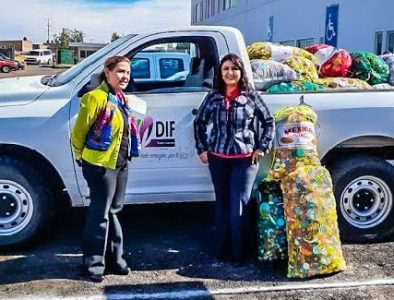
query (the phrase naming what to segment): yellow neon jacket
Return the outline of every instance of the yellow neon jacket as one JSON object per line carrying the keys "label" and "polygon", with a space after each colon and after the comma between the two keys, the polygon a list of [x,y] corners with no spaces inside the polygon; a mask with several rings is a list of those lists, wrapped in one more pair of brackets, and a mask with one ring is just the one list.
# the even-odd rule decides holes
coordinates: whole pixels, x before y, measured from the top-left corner
{"label": "yellow neon jacket", "polygon": [[115,169],[120,147],[124,126],[123,118],[120,110],[117,107],[111,123],[112,128],[111,137],[111,143],[107,151],[99,151],[90,149],[85,146],[86,137],[90,129],[106,104],[109,91],[107,84],[104,81],[100,86],[84,95],[81,100],[80,109],[75,122],[71,135],[71,141],[76,160],[82,159],[94,165],[101,166],[112,169]]}

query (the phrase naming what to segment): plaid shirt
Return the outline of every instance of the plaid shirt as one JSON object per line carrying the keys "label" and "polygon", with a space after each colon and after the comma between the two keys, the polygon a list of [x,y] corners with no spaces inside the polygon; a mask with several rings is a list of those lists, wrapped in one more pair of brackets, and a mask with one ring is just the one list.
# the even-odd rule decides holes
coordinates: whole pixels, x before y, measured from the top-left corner
{"label": "plaid shirt", "polygon": [[[218,92],[212,92],[207,95],[201,105],[194,121],[194,130],[197,152],[200,154],[205,151],[228,155],[237,155],[250,153],[257,149],[267,152],[271,146],[274,135],[274,129],[275,125],[274,120],[263,100],[257,92],[253,90],[249,92],[243,92],[231,102],[228,112],[226,109],[224,96]],[[256,116],[261,125],[262,131],[260,136],[258,136],[259,128],[255,128],[254,116]],[[212,122],[212,128],[209,139],[207,133],[207,126]]]}

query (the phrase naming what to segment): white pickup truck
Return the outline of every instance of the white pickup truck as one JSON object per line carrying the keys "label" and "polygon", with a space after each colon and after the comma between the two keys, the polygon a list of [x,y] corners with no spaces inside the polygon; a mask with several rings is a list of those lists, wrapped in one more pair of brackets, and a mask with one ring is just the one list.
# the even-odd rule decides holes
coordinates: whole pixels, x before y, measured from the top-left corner
{"label": "white pickup truck", "polygon": [[[192,129],[194,114],[212,85],[213,70],[218,64],[221,57],[230,52],[240,54],[247,67],[247,76],[253,78],[242,34],[238,30],[227,27],[190,27],[126,36],[108,45],[69,70],[55,76],[41,76],[5,79],[0,80],[0,247],[6,248],[31,242],[46,225],[53,209],[66,194],[72,206],[85,206],[89,204],[89,191],[79,168],[75,163],[70,144],[70,131],[78,111],[81,96],[97,84],[96,75],[101,71],[105,58],[114,55],[122,55],[132,58],[140,52],[151,48],[192,53],[188,76],[180,76],[168,81],[135,82],[127,90],[147,102],[148,108],[146,115],[141,116],[140,134],[143,146],[141,156],[131,162],[126,200],[127,204],[186,201],[214,201],[213,189],[207,167],[200,162],[196,154]],[[346,91],[267,94],[262,95],[273,113],[280,107],[297,105],[301,96],[319,115],[320,134],[318,148],[323,164],[329,169],[333,177],[342,237],[347,240],[363,241],[381,239],[394,232],[394,168],[391,163],[394,158],[394,91],[376,90],[371,91],[347,90]],[[163,61],[163,66],[171,70],[178,70],[176,57],[174,61]]]}

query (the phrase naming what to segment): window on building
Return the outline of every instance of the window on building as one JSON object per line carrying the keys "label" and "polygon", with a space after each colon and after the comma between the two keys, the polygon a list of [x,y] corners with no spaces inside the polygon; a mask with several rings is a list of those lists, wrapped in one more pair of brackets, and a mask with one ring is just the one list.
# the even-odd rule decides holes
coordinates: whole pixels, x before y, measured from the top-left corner
{"label": "window on building", "polygon": [[223,10],[227,10],[226,9],[230,8],[230,0],[223,0]]}
{"label": "window on building", "polygon": [[205,0],[205,14],[204,19],[208,19],[210,16],[211,0]]}
{"label": "window on building", "polygon": [[386,50],[392,53],[394,52],[394,31],[388,31],[386,37],[387,41],[386,39]]}
{"label": "window on building", "polygon": [[222,0],[222,9],[223,11],[235,6],[236,4],[236,0]]}
{"label": "window on building", "polygon": [[210,16],[214,16],[215,14],[215,0],[211,0],[211,12]]}
{"label": "window on building", "polygon": [[196,22],[198,22],[202,21],[202,1],[200,2],[196,5]]}
{"label": "window on building", "polygon": [[375,52],[377,55],[381,55],[382,53],[383,34],[383,32],[381,31],[375,33]]}
{"label": "window on building", "polygon": [[204,19],[204,1],[201,1],[200,3],[201,7],[200,16],[200,21],[203,21]]}
{"label": "window on building", "polygon": [[304,48],[310,46],[314,44],[314,39],[312,38],[308,38],[310,39],[303,39],[297,40],[296,45],[296,46],[300,48]]}
{"label": "window on building", "polygon": [[80,58],[82,59],[87,57],[87,55],[86,50],[80,50]]}
{"label": "window on building", "polygon": [[285,41],[278,42],[281,43],[279,44],[291,46],[295,46],[295,40],[287,40]]}

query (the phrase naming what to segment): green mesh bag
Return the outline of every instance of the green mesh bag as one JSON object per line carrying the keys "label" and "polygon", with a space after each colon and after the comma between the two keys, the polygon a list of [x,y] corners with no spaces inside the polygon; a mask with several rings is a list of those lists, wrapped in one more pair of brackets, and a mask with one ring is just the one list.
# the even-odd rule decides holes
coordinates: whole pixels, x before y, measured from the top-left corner
{"label": "green mesh bag", "polygon": [[297,84],[293,83],[288,83],[282,82],[282,83],[271,86],[267,91],[269,93],[295,93],[300,91],[301,90],[299,86]]}
{"label": "green mesh bag", "polygon": [[351,69],[352,77],[358,78],[366,81],[371,85],[383,83],[387,83],[389,78],[389,68],[387,63],[380,57],[370,52],[358,51],[360,52],[354,52],[350,54],[352,59],[352,65]]}
{"label": "green mesh bag", "polygon": [[281,82],[283,83],[273,85],[266,91],[269,93],[290,93],[304,91],[322,91],[326,89],[326,87],[322,84],[309,81],[300,81],[296,80],[289,83]]}
{"label": "green mesh bag", "polygon": [[272,181],[264,180],[259,186],[259,194],[257,198],[258,212],[258,260],[262,262],[269,262],[277,260],[283,260],[287,258],[287,246],[285,222],[283,207],[283,199],[279,181]]}

